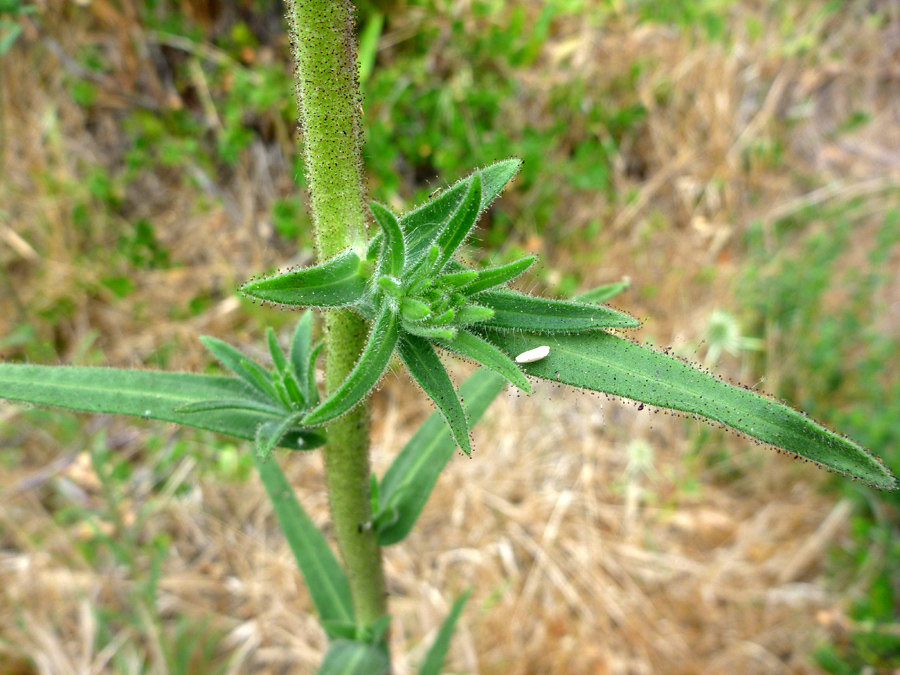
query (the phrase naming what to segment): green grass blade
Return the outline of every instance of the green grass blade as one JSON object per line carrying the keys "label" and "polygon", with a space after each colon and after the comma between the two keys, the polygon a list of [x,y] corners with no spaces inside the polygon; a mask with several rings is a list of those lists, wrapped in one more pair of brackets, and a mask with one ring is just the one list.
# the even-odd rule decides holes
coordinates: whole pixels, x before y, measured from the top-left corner
{"label": "green grass blade", "polygon": [[[461,180],[421,206],[403,215],[400,221],[402,229],[408,236],[407,258],[413,262],[422,256],[441,228],[454,212],[465,195],[474,174]],[[500,192],[519,171],[523,162],[518,159],[509,159],[494,163],[480,170],[482,186],[481,192],[480,213],[487,209]]]}
{"label": "green grass blade", "polygon": [[602,331],[590,333],[545,337],[493,331],[490,340],[508,353],[520,353],[544,344],[550,347],[549,357],[521,366],[529,375],[636,400],[650,405],[682,411],[719,422],[760,441],[846,475],[858,478],[879,489],[896,490],[897,482],[888,469],[862,446],[827,429],[800,413],[775,400],[724,382],[673,358]]}
{"label": "green grass blade", "polygon": [[345,623],[355,623],[350,586],[344,571],[326,540],[297,499],[293,489],[276,461],[264,461],[254,453],[254,459],[262,482],[269,496],[276,517],[307,585],[311,598],[322,621],[331,621]]}
{"label": "green grass blade", "polygon": [[463,607],[471,595],[472,589],[470,588],[463,593],[454,603],[449,614],[442,625],[419,670],[419,675],[439,675],[447,654],[452,636],[457,622],[462,612]]}
{"label": "green grass blade", "polygon": [[478,270],[476,279],[461,290],[467,295],[471,295],[508,282],[523,274],[536,260],[537,256],[528,256],[507,264]]}
{"label": "green grass blade", "polygon": [[[59,407],[82,412],[120,414],[175,423],[225,434],[248,440],[254,440],[257,426],[272,419],[272,415],[258,410],[238,409],[220,409],[187,413],[177,412],[180,408],[213,400],[252,399],[257,395],[242,380],[229,377],[123,369],[28,365],[0,363],[0,399]],[[293,429],[281,440],[281,447],[311,449],[323,445],[326,437],[318,431]]]}
{"label": "green grass blade", "polygon": [[385,206],[373,201],[370,206],[375,219],[384,234],[384,240],[381,247],[381,260],[378,271],[378,275],[389,275],[400,278],[406,263],[406,247],[402,231],[395,215]]}
{"label": "green grass blade", "polygon": [[240,287],[241,293],[252,298],[283,305],[294,306],[341,307],[360,301],[366,290],[367,278],[363,271],[359,257],[354,251],[348,250],[321,264],[308,268],[291,270],[264,278],[247,282]]}
{"label": "green grass blade", "polygon": [[441,342],[439,344],[466,357],[470,358],[498,373],[520,389],[530,394],[532,390],[527,378],[514,361],[501,351],[497,347],[465,330],[460,330],[455,339]]}
{"label": "green grass blade", "polygon": [[480,304],[493,309],[495,313],[494,317],[483,324],[486,328],[548,333],[565,332],[590,331],[605,327],[636,327],[640,323],[631,317],[606,307],[561,300],[534,297],[506,290],[490,290],[479,294],[473,298]]}
{"label": "green grass blade", "polygon": [[358,361],[347,377],[338,388],[304,418],[303,425],[314,426],[323,424],[348,412],[358,404],[367,396],[386,370],[398,340],[399,330],[399,319],[385,303],[381,314],[373,325],[366,344]]}
{"label": "green grass blade", "polygon": [[404,334],[399,343],[400,356],[413,378],[434,402],[450,428],[455,441],[467,455],[471,454],[468,423],[460,401],[447,372],[428,340],[414,335]]}
{"label": "green grass blade", "polygon": [[[412,529],[431,493],[442,470],[456,449],[457,444],[452,433],[439,412],[434,412],[419,428],[393,461],[383,477],[379,490],[380,502],[397,512],[397,518],[386,527],[378,531],[378,542],[382,547],[395,544],[404,539]],[[478,421],[506,384],[505,379],[488,369],[479,369],[461,385],[459,393],[464,402],[469,422],[474,425]]]}
{"label": "green grass blade", "polygon": [[379,645],[341,639],[332,642],[316,675],[389,675],[391,666],[389,657],[385,648]]}
{"label": "green grass blade", "polygon": [[440,232],[435,242],[442,252],[437,264],[437,269],[442,269],[447,262],[461,245],[474,227],[479,216],[481,199],[481,176],[477,172],[472,178],[462,201],[457,209]]}

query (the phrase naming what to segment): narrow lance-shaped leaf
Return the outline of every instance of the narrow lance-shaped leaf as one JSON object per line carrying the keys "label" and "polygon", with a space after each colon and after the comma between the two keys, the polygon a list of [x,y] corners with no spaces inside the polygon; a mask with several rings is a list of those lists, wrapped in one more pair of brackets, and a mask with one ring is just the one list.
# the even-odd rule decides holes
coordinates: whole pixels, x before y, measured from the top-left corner
{"label": "narrow lance-shaped leaf", "polygon": [[608,301],[631,286],[629,281],[621,281],[597,287],[589,290],[577,296],[575,299],[580,302],[600,304]]}
{"label": "narrow lance-shaped leaf", "polygon": [[273,363],[274,368],[276,373],[283,373],[287,367],[287,359],[279,344],[275,333],[271,326],[269,326],[266,333],[267,343]]}
{"label": "narrow lance-shaped leaf", "polygon": [[481,175],[476,173],[469,184],[467,191],[461,203],[437,237],[436,242],[441,252],[440,257],[436,266],[440,271],[451,258],[455,252],[462,244],[474,226],[478,218],[481,199]]}
{"label": "narrow lance-shaped leaf", "polygon": [[338,388],[304,418],[303,425],[314,426],[323,424],[344,414],[356,406],[367,396],[386,370],[398,339],[398,318],[385,303],[381,313],[372,326],[367,342],[359,359],[350,373]]}
{"label": "narrow lance-shaped leaf", "polygon": [[425,339],[417,336],[406,334],[401,337],[399,344],[399,351],[401,358],[412,376],[436,405],[450,428],[456,442],[467,455],[471,454],[471,448],[466,417],[459,398],[445,369],[430,343]]}
{"label": "narrow lance-shaped leaf", "polygon": [[419,670],[419,675],[439,675],[446,657],[454,630],[463,609],[472,592],[471,588],[465,591],[454,603],[449,614],[442,625]]}
{"label": "narrow lance-shaped leaf", "polygon": [[403,233],[395,215],[385,206],[373,201],[370,205],[372,212],[384,235],[381,253],[381,260],[377,275],[391,275],[398,277],[402,274],[406,261],[406,251]]}
{"label": "narrow lance-shaped leaf", "polygon": [[[400,221],[402,229],[409,235],[407,255],[409,260],[415,261],[423,254],[445,222],[449,219],[466,193],[473,175],[469,175],[421,206],[403,215]],[[499,193],[520,170],[522,163],[520,159],[508,159],[490,165],[479,171],[482,184],[480,210],[482,213],[493,201]]]}
{"label": "narrow lance-shaped leaf", "polygon": [[289,355],[289,359],[298,384],[303,388],[308,380],[307,370],[310,365],[309,361],[313,337],[313,316],[311,311],[306,310],[299,319],[292,338]]}
{"label": "narrow lance-shaped leaf", "polygon": [[629,316],[606,307],[561,300],[534,297],[503,289],[484,291],[473,298],[477,302],[494,310],[496,315],[484,325],[488,328],[548,333],[586,331],[595,330],[605,327],[636,327],[640,323]]}
{"label": "narrow lance-shaped leaf", "polygon": [[[229,409],[219,405],[194,412],[178,412],[193,405],[202,406],[215,402],[242,400],[259,403],[259,395],[240,379],[229,377],[105,368],[4,364],[0,365],[0,399],[53,406],[84,412],[121,414],[164,421],[226,434],[253,441],[259,425],[277,418],[267,410],[245,408]],[[325,443],[325,436],[315,429],[290,429],[281,440],[280,446],[292,449],[313,449]]]}
{"label": "narrow lance-shaped leaf", "polygon": [[354,251],[348,250],[321,264],[308,268],[292,270],[264,278],[247,282],[241,286],[240,291],[247,296],[269,302],[292,306],[342,307],[357,302],[362,298],[366,290],[367,278],[363,271],[360,259]]}
{"label": "narrow lance-shaped leaf", "polygon": [[448,349],[470,358],[490,368],[527,393],[531,393],[531,386],[523,372],[509,357],[493,345],[465,330],[460,330],[455,339],[438,343]]}
{"label": "narrow lance-shaped leaf", "polygon": [[298,501],[293,489],[276,461],[265,461],[254,453],[254,460],[262,482],[270,498],[275,514],[308,588],[311,598],[322,621],[353,624],[355,620],[350,586],[342,567],[332,551],[327,541]]}
{"label": "narrow lance-shaped leaf", "polygon": [[275,390],[268,378],[266,371],[257,364],[249,359],[237,349],[221,340],[208,336],[200,336],[200,341],[223,365],[237,375],[255,391],[263,401],[267,402],[275,398],[276,394]]}
{"label": "narrow lance-shaped leaf", "polygon": [[602,331],[590,333],[544,337],[497,331],[490,336],[491,341],[509,353],[521,353],[546,343],[550,348],[549,357],[521,366],[530,375],[640,401],[647,404],[686,412],[720,422],[761,441],[846,475],[857,477],[877,488],[891,490],[897,487],[896,479],[880,461],[860,445],[827,429],[786,405],[748,390],[725,383],[678,360]]}
{"label": "narrow lance-shaped leaf", "polygon": [[507,264],[478,270],[476,279],[467,285],[463,290],[465,294],[470,295],[507,283],[524,273],[536,260],[536,256],[528,256]]}
{"label": "narrow lance-shaped leaf", "polygon": [[[412,529],[429,497],[441,472],[455,451],[457,444],[441,413],[436,411],[423,423],[393,461],[383,477],[379,491],[379,502],[386,521],[377,530],[378,542],[382,547],[395,544],[404,539]],[[460,386],[459,394],[464,403],[469,423],[475,425],[506,384],[506,380],[492,371],[483,368],[478,370]],[[373,508],[373,513],[378,514],[379,510]]]}

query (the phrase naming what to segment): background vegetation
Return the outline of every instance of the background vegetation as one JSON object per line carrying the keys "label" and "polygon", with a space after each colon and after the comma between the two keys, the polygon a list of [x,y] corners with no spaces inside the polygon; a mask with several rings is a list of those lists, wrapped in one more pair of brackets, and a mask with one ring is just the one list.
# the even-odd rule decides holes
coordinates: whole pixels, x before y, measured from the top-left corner
{"label": "background vegetation", "polygon": [[[897,50],[900,14],[892,1],[693,0],[689,2],[369,0],[359,14],[365,95],[366,171],[372,196],[399,207],[415,203],[475,165],[512,155],[525,159],[524,172],[485,219],[471,257],[502,259],[522,251],[540,252],[545,265],[527,283],[562,296],[625,277],[633,281],[618,306],[647,321],[637,336],[786,400],[853,436],[900,470],[900,182]],[[886,673],[900,667],[900,502],[771,454],[711,427],[618,402],[540,385],[534,397],[498,400],[475,435],[475,458],[455,461],[437,488],[416,534],[386,558],[399,649],[413,664],[459,590],[475,585],[448,667],[455,673],[857,673],[865,665]],[[253,273],[313,259],[280,1],[272,0],[94,0],[59,2],[0,1],[0,356],[7,360],[195,370],[213,369],[196,337],[216,334],[262,356],[262,326],[296,319],[237,300],[233,289]],[[0,671],[25,673],[311,672],[325,645],[244,448],[214,436],[137,422],[0,405]],[[375,460],[379,468],[429,409],[397,374],[376,395]],[[318,524],[328,521],[317,457],[283,462]]]}

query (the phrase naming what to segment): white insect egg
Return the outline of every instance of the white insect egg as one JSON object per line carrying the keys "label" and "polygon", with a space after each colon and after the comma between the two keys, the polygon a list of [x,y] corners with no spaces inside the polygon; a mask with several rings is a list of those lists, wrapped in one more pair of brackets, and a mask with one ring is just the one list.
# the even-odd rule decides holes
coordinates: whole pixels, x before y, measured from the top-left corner
{"label": "white insect egg", "polygon": [[529,363],[538,361],[548,356],[550,349],[548,345],[543,345],[522,353],[515,357],[515,362],[520,364],[525,363]]}

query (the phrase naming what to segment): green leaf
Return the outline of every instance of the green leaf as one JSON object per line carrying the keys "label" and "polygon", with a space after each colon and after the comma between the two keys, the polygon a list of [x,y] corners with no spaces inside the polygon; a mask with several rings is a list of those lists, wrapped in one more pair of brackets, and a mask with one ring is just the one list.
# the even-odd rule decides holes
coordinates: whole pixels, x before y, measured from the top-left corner
{"label": "green leaf", "polygon": [[385,303],[381,313],[372,326],[367,343],[358,361],[347,377],[334,392],[304,418],[303,425],[314,426],[323,424],[348,412],[358,404],[367,396],[386,370],[398,339],[398,318]]}
{"label": "green leaf", "polygon": [[261,399],[268,402],[276,399],[277,393],[271,383],[269,375],[263,368],[243,355],[239,350],[219,339],[208,336],[200,336],[200,341],[222,364],[249,385],[254,391],[258,393]]}
{"label": "green leaf", "polygon": [[295,413],[278,420],[274,420],[260,424],[257,430],[255,438],[255,445],[256,453],[260,460],[266,461],[274,448],[291,427],[297,424],[302,415],[299,413]]}
{"label": "green leaf", "polygon": [[495,313],[493,309],[472,304],[468,304],[459,308],[456,312],[454,323],[459,326],[461,326],[488,321],[494,317]]}
{"label": "green leaf", "polygon": [[283,351],[278,343],[277,337],[271,326],[269,326],[266,333],[267,343],[273,363],[274,368],[276,373],[283,373],[287,368],[288,363]]}
{"label": "green leaf", "polygon": [[493,329],[519,330],[545,333],[591,331],[606,327],[636,327],[640,323],[631,317],[606,307],[530,296],[507,290],[491,290],[480,293],[472,299],[494,310],[496,315],[482,326]]}
{"label": "green leaf", "polygon": [[467,455],[471,454],[471,448],[466,417],[459,398],[445,369],[430,343],[425,339],[414,335],[404,334],[399,341],[399,351],[401,358],[412,376],[428,396],[433,400],[449,426],[458,445]]}
{"label": "green leaf", "polygon": [[517,365],[505,354],[492,344],[462,329],[454,340],[440,342],[441,345],[464,356],[472,359],[495,371],[520,389],[527,393],[532,391],[529,381]]}
{"label": "green leaf", "polygon": [[477,271],[477,278],[462,290],[466,295],[471,295],[508,282],[523,274],[534,262],[538,258],[535,256],[528,256],[504,265],[491,267]]}
{"label": "green leaf", "polygon": [[389,675],[391,666],[389,657],[385,647],[361,642],[340,639],[332,642],[318,671],[318,675]]}
{"label": "green leaf", "polygon": [[350,586],[345,573],[325,538],[299,503],[292,487],[282,471],[277,461],[264,461],[254,452],[254,460],[262,482],[269,496],[276,517],[307,585],[310,595],[322,622],[351,623],[355,622]]}
{"label": "green leaf", "polygon": [[398,277],[402,274],[406,263],[406,254],[405,243],[402,231],[395,215],[385,206],[373,201],[370,205],[372,212],[384,235],[381,253],[381,260],[378,271],[379,275],[392,275]]}
{"label": "green leaf", "polygon": [[[307,310],[302,315],[298,321],[292,338],[289,356],[289,360],[298,385],[302,388],[306,388],[309,380],[308,370],[311,366],[310,359],[312,346],[314,318],[311,311]],[[308,391],[304,391],[305,397],[309,400]]]}
{"label": "green leaf", "polygon": [[630,287],[630,281],[622,281],[597,287],[589,290],[579,295],[575,299],[580,302],[599,304],[606,302]]}
{"label": "green leaf", "polygon": [[[473,178],[474,173],[442,192],[433,199],[421,206],[403,215],[400,221],[403,231],[407,233],[407,256],[410,261],[417,260],[434,240],[441,228],[456,210],[469,188],[469,184]],[[480,171],[482,185],[481,189],[480,212],[488,208],[499,193],[520,170],[522,163],[520,159],[508,159],[489,165]]]}
{"label": "green leaf", "polygon": [[441,255],[437,264],[437,269],[442,269],[461,245],[475,225],[479,215],[481,199],[481,176],[476,173],[470,182],[465,196],[457,209],[440,232],[435,242],[441,250]]}
{"label": "green leaf", "polygon": [[419,675],[439,675],[448,651],[452,635],[463,608],[472,593],[471,587],[463,593],[455,602],[450,612],[442,625],[419,670]]}
{"label": "green leaf", "polygon": [[[121,414],[170,422],[221,433],[254,441],[258,425],[273,420],[273,414],[259,410],[218,408],[186,413],[177,411],[187,406],[225,400],[258,400],[258,394],[240,379],[230,377],[106,368],[90,368],[63,366],[46,366],[0,363],[0,398],[85,412]],[[281,447],[293,449],[312,449],[324,444],[325,436],[319,431],[292,429],[281,440]]]}
{"label": "green leaf", "polygon": [[313,267],[291,270],[268,277],[247,282],[240,287],[240,292],[247,296],[269,302],[291,306],[341,307],[358,302],[366,294],[367,278],[360,260],[355,251],[347,250],[327,261]]}
{"label": "green leaf", "polygon": [[271,404],[263,403],[253,398],[243,398],[241,399],[218,399],[201,401],[179,406],[175,410],[176,413],[190,413],[205,412],[221,410],[228,410],[243,409],[255,411],[274,416],[283,416],[284,410]]}
{"label": "green leaf", "polygon": [[529,375],[636,400],[650,405],[682,411],[722,423],[760,441],[846,475],[856,477],[879,489],[892,490],[897,488],[896,480],[887,468],[864,448],[851,440],[832,432],[800,413],[777,401],[726,383],[678,360],[602,331],[545,337],[494,331],[489,339],[508,353],[517,354],[545,344],[551,348],[548,358],[521,366]]}
{"label": "green leaf", "polygon": [[[396,516],[391,514],[389,525],[378,530],[378,545],[389,546],[403,540],[412,529],[431,493],[441,472],[457,447],[454,437],[440,413],[435,411],[419,428],[393,461],[382,479],[379,491],[382,512],[391,510],[396,511]],[[464,402],[469,421],[472,425],[477,422],[506,384],[506,380],[492,371],[480,368],[461,385],[459,393]]]}

